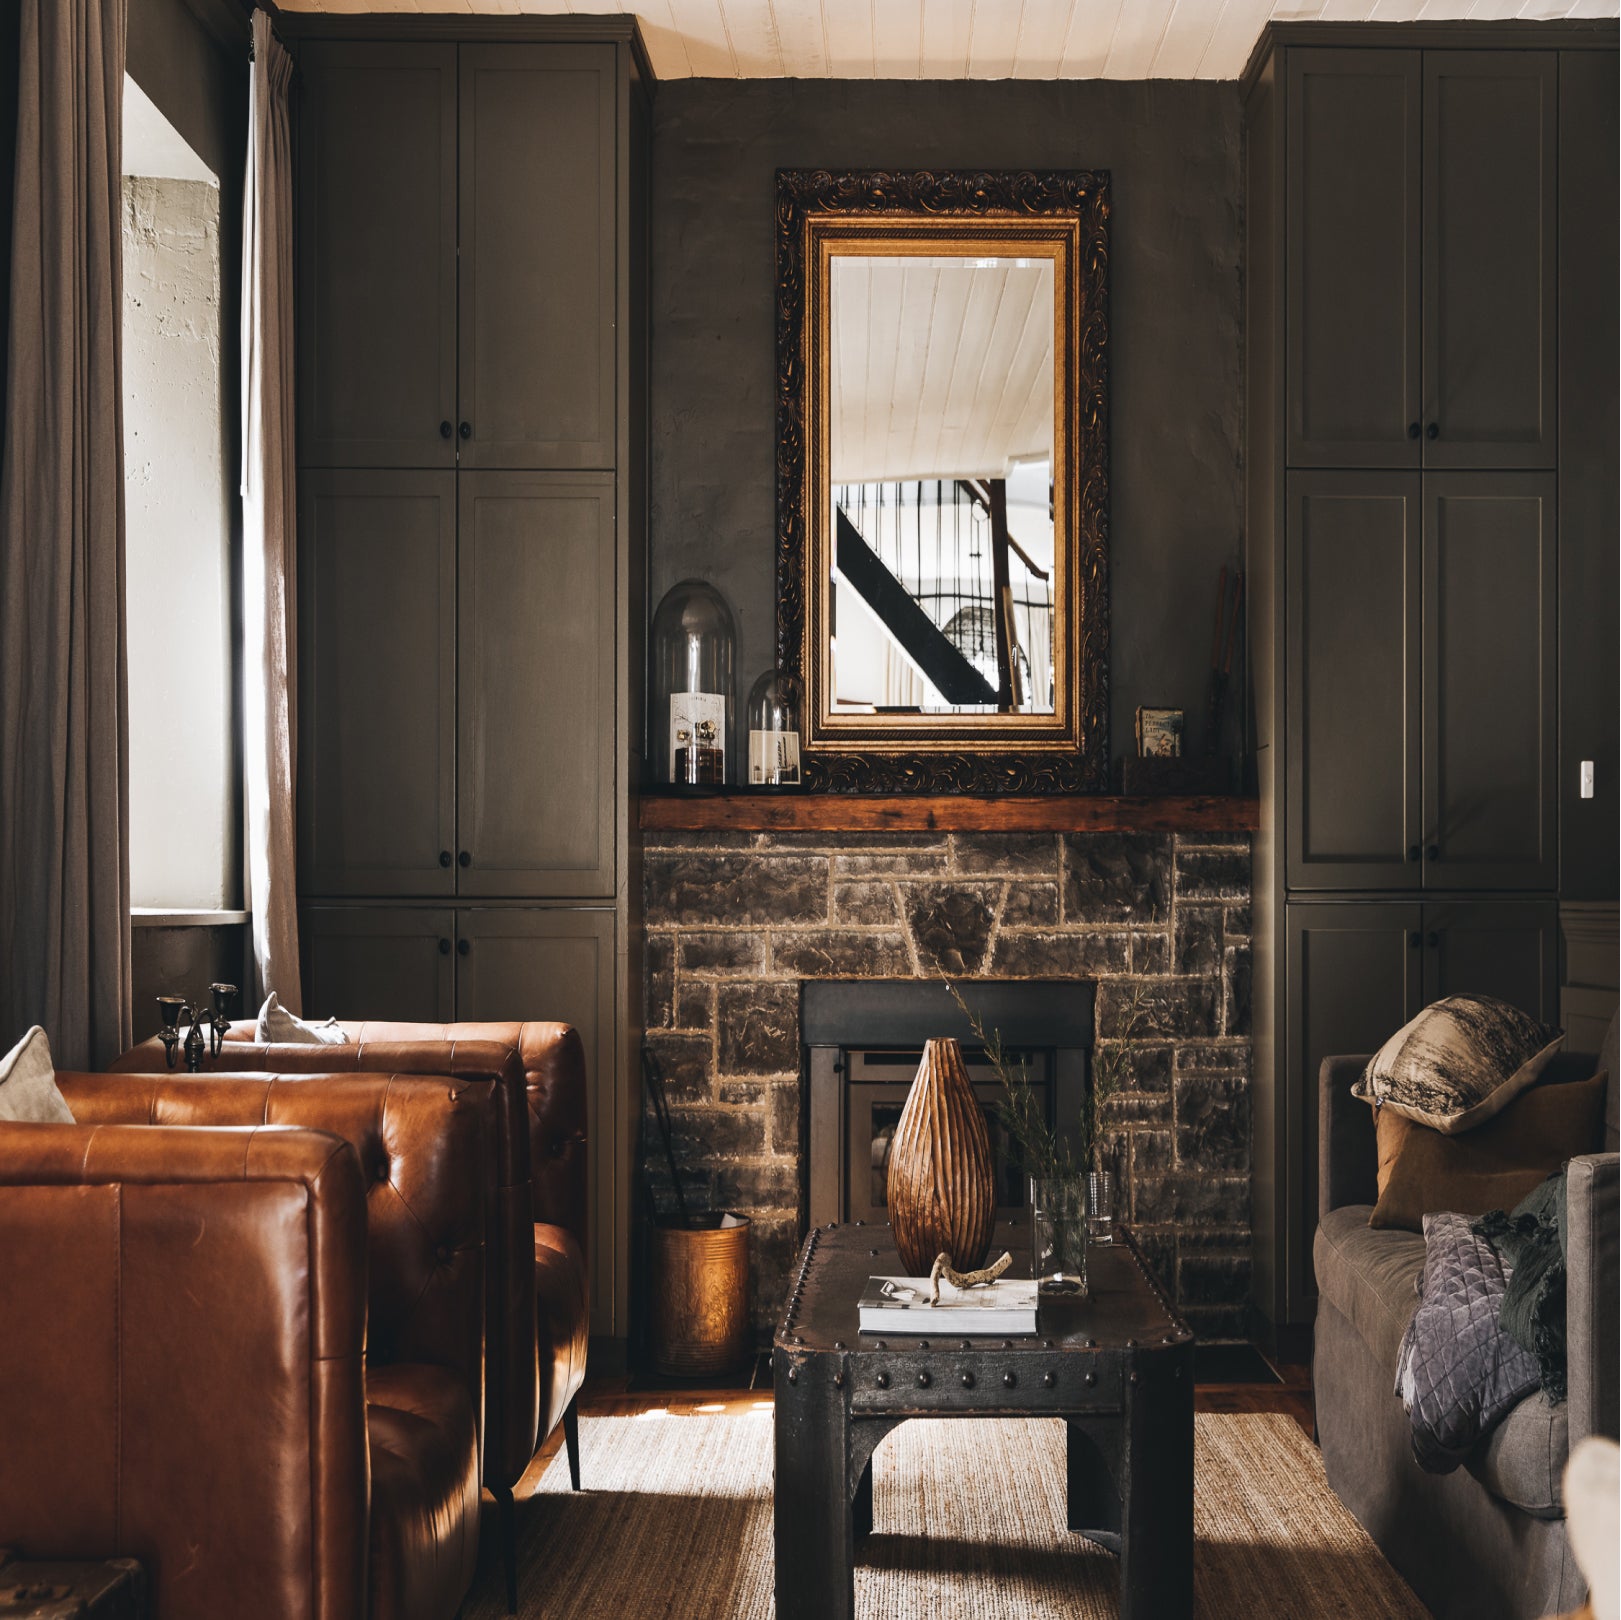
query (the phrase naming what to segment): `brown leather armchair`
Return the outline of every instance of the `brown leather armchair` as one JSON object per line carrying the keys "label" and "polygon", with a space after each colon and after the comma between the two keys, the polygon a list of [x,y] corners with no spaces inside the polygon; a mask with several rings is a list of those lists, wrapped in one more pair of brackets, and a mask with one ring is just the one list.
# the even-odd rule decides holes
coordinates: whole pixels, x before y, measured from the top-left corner
{"label": "brown leather armchair", "polygon": [[479,1190],[496,1123],[492,1083],[381,1075],[183,1079],[59,1075],[76,1125],[0,1125],[0,1252],[6,1253],[6,1328],[0,1335],[0,1429],[7,1451],[0,1477],[0,1541],[35,1557],[132,1556],[147,1564],[163,1620],[311,1616],[315,1620],[444,1620],[455,1613],[476,1571],[487,1201]]}
{"label": "brown leather armchair", "polygon": [[[346,1044],[258,1044],[251,1020],[233,1024],[220,1057],[203,1059],[206,1072],[261,1070],[290,1073],[348,1068],[492,1075],[502,1088],[501,1145],[503,1188],[492,1261],[506,1280],[500,1313],[492,1307],[489,1382],[493,1392],[484,1478],[500,1510],[509,1610],[517,1607],[513,1489],[537,1448],[563,1424],[573,1487],[580,1488],[577,1398],[586,1370],[589,1324],[587,1261],[587,1096],[583,1045],[573,1027],[551,1022],[463,1023],[344,1022]],[[132,1048],[113,1067],[123,1073],[167,1073],[164,1047],[155,1037]],[[536,1323],[532,1335],[522,1332],[524,1322]]]}

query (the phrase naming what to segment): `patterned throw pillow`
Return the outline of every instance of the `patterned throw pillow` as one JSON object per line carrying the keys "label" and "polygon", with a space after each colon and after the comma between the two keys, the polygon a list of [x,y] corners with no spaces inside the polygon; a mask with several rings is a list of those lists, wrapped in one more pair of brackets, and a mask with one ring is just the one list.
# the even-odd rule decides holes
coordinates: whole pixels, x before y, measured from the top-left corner
{"label": "patterned throw pillow", "polygon": [[1480,995],[1454,995],[1432,1004],[1385,1042],[1352,1089],[1354,1096],[1450,1135],[1463,1132],[1495,1115],[1535,1081],[1564,1039],[1562,1032],[1503,1002]]}

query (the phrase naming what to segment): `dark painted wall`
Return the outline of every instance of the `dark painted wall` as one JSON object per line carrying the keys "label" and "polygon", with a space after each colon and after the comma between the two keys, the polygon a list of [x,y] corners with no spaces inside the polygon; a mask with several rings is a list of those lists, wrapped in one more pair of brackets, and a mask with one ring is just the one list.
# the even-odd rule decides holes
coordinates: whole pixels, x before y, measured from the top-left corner
{"label": "dark painted wall", "polygon": [[724,590],[739,620],[738,701],[774,654],[773,184],[777,167],[1105,167],[1113,176],[1111,279],[1112,752],[1129,751],[1136,704],[1186,708],[1195,747],[1201,735],[1215,586],[1220,565],[1238,563],[1241,528],[1241,108],[1236,84],[1169,82],[873,82],[688,80],[662,84],[654,107],[651,570],[654,600],[686,574],[705,576]]}

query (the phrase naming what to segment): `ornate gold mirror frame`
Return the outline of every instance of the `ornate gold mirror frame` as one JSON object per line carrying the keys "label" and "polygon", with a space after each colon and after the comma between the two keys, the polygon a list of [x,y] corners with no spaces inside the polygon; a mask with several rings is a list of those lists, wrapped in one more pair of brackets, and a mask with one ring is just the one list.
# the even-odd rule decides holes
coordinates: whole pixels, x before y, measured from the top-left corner
{"label": "ornate gold mirror frame", "polygon": [[[777,172],[777,628],[779,665],[804,682],[803,773],[806,787],[840,791],[968,792],[1104,791],[1108,780],[1108,540],[1107,291],[1109,188],[1107,172]],[[832,261],[846,257],[1050,261],[1053,291],[1051,512],[1053,529],[1050,712],[852,712],[834,703],[830,634],[834,521],[831,470],[830,354]]]}

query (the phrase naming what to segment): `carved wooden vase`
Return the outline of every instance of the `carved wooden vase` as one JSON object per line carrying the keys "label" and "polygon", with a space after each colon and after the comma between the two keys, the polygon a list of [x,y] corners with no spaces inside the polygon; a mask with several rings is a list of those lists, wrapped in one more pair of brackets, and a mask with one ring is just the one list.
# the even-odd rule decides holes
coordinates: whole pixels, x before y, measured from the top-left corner
{"label": "carved wooden vase", "polygon": [[928,1275],[938,1254],[947,1252],[957,1270],[977,1269],[984,1263],[993,1234],[995,1203],[990,1143],[984,1117],[971,1086],[957,1039],[929,1040],[894,1135],[888,1162],[887,1201],[894,1238],[906,1275]]}

